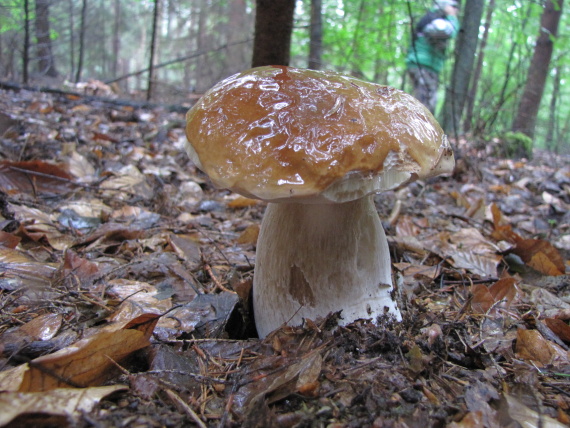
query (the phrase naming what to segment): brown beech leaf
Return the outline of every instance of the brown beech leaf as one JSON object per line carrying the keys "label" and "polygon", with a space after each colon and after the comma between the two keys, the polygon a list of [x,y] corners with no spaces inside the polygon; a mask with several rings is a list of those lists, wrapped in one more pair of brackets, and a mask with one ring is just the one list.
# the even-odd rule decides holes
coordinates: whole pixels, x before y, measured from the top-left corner
{"label": "brown beech leaf", "polygon": [[13,217],[22,223],[19,229],[16,233],[26,238],[28,238],[36,242],[41,242],[46,239],[52,247],[58,250],[64,250],[73,245],[75,238],[71,235],[60,230],[60,228],[54,216],[39,209],[23,206],[18,206]]}
{"label": "brown beech leaf", "polygon": [[2,247],[10,249],[15,249],[21,240],[21,238],[14,235],[10,233],[2,231],[0,231],[0,247]]}
{"label": "brown beech leaf", "polygon": [[516,295],[515,278],[503,278],[489,287],[482,284],[474,284],[471,288],[472,295],[471,304],[471,309],[473,313],[487,314],[492,308],[496,309],[501,308],[508,308]]}
{"label": "brown beech leaf", "polygon": [[[172,303],[170,297],[159,298],[158,293],[155,287],[147,283],[124,279],[114,279],[107,282],[107,294],[122,302],[110,317],[110,321],[119,322],[133,319],[135,316],[137,320],[143,313],[162,313],[166,312],[172,308]],[[166,323],[168,318],[163,318],[159,321],[158,325]]]}
{"label": "brown beech leaf", "polygon": [[498,206],[494,202],[490,207],[491,212],[493,221],[493,230],[490,236],[497,241],[506,241],[511,243],[515,243],[523,239],[519,235],[512,230],[512,226],[505,220]]}
{"label": "brown beech leaf", "polygon": [[48,340],[55,336],[59,330],[61,326],[63,318],[61,314],[56,314],[49,313],[38,316],[20,327],[19,330],[23,332],[34,340]]}
{"label": "brown beech leaf", "polygon": [[54,194],[67,192],[74,188],[73,177],[65,170],[61,166],[37,160],[32,161],[18,162],[0,161],[0,188],[6,192],[11,194],[20,193],[28,193],[33,194],[37,192],[42,193],[50,193]]}
{"label": "brown beech leaf", "polygon": [[570,342],[570,326],[566,323],[560,319],[550,318],[546,318],[544,321],[549,328],[562,340],[566,342]]}
{"label": "brown beech leaf", "polygon": [[93,132],[93,137],[95,140],[108,141],[114,143],[119,143],[120,141],[113,137],[106,134],[97,132]]}
{"label": "brown beech leaf", "polygon": [[82,414],[87,413],[103,398],[117,391],[129,389],[124,385],[107,386],[77,389],[71,388],[56,389],[49,392],[6,392],[0,393],[0,426],[5,426],[18,417],[18,426],[35,426],[34,422],[39,414],[44,422],[47,415],[63,417],[64,420],[79,418]]}
{"label": "brown beech leaf", "polygon": [[449,242],[441,248],[445,256],[451,256],[455,267],[467,269],[473,273],[487,277],[497,277],[497,266],[503,257],[498,254],[499,250],[495,244],[481,234],[479,230],[475,228],[465,228],[449,236]]}
{"label": "brown beech leaf", "polygon": [[489,288],[482,284],[474,284],[471,289],[472,299],[470,304],[472,313],[486,314],[491,308],[494,304],[495,300],[491,293],[490,294]]}
{"label": "brown beech leaf", "polygon": [[483,426],[483,412],[479,411],[470,412],[465,415],[459,422],[453,422],[447,426],[449,428],[478,428]]}
{"label": "brown beech leaf", "polygon": [[522,239],[519,235],[514,232],[511,225],[505,225],[501,226],[495,227],[490,236],[497,241],[506,241],[511,243],[515,243]]}
{"label": "brown beech leaf", "polygon": [[241,245],[256,245],[259,234],[260,228],[258,224],[252,224],[247,227],[241,234],[237,239],[237,243]]}
{"label": "brown beech leaf", "polygon": [[470,204],[468,200],[463,194],[456,191],[452,191],[450,194],[451,197],[455,199],[457,207],[458,206],[469,210]]}
{"label": "brown beech leaf", "polygon": [[441,274],[442,268],[440,264],[435,265],[431,266],[427,265],[419,265],[403,262],[398,263],[394,263],[393,266],[401,272],[405,277],[409,277],[413,279],[421,278],[422,277],[426,277],[432,280],[436,278]]}
{"label": "brown beech leaf", "polygon": [[563,275],[565,272],[565,268],[564,261],[557,249],[548,242],[540,239],[525,239],[517,242],[513,252],[517,255],[527,264],[534,269],[548,276],[554,276]]}
{"label": "brown beech leaf", "polygon": [[0,373],[0,390],[8,391],[29,392],[49,391],[60,387],[84,387],[100,385],[114,375],[114,362],[119,362],[134,352],[149,345],[149,338],[160,316],[152,314],[147,314],[138,317],[126,324],[120,325],[112,325],[93,335],[55,353],[39,357],[25,364]]}
{"label": "brown beech leaf", "polygon": [[3,286],[9,289],[16,289],[22,287],[27,287],[26,300],[42,299],[47,297],[43,292],[50,289],[53,285],[52,282],[57,269],[57,264],[37,262],[30,255],[23,251],[0,247],[0,269],[2,269]]}
{"label": "brown beech leaf", "polygon": [[[265,392],[267,398],[270,403],[278,401],[288,396],[293,393],[298,392],[309,384],[313,385],[320,375],[322,363],[322,357],[319,352],[304,356],[300,362],[289,367],[285,372],[276,378]],[[294,384],[289,382],[296,379]]]}
{"label": "brown beech leaf", "polygon": [[517,422],[516,426],[528,427],[529,428],[539,427],[550,428],[564,428],[566,425],[546,415],[541,412],[539,413],[523,404],[522,400],[515,398],[515,396],[506,393],[502,395],[505,400],[501,400],[500,407],[500,412],[506,420],[504,422],[509,424],[503,426],[515,426],[513,422]]}
{"label": "brown beech leaf", "polygon": [[518,329],[517,334],[516,348],[515,350],[519,358],[526,360],[532,361],[536,364],[542,366],[555,363],[568,363],[568,357],[566,351],[565,351],[557,345],[547,340],[536,330],[530,330]]}
{"label": "brown beech leaf", "polygon": [[198,267],[201,261],[201,252],[197,237],[192,235],[177,235],[171,234],[168,236],[169,244],[177,255],[179,257],[194,267]]}
{"label": "brown beech leaf", "polygon": [[89,261],[80,257],[75,253],[73,251],[67,250],[64,257],[64,269],[67,274],[72,273],[77,276],[78,276],[80,280],[85,280],[91,278],[99,273],[99,268],[97,264]]}
{"label": "brown beech leaf", "polygon": [[231,208],[244,208],[252,206],[254,206],[260,203],[260,201],[258,200],[245,197],[242,196],[238,196],[228,202],[227,206]]}
{"label": "brown beech leaf", "polygon": [[514,278],[508,277],[501,279],[489,287],[489,292],[493,297],[495,301],[504,301],[504,306],[508,308],[516,295],[516,289],[515,285],[516,281]]}
{"label": "brown beech leaf", "polygon": [[398,220],[396,226],[396,235],[400,237],[409,236],[416,236],[420,234],[420,229],[412,217],[408,215],[402,215]]}
{"label": "brown beech leaf", "polygon": [[493,223],[494,228],[507,224],[500,209],[496,203],[492,203],[490,206],[490,210],[492,215]]}

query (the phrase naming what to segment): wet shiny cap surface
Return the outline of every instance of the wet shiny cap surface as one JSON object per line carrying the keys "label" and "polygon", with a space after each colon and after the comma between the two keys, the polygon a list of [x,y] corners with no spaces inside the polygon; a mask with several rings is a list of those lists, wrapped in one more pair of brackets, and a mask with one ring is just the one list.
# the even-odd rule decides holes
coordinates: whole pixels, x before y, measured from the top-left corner
{"label": "wet shiny cap surface", "polygon": [[246,196],[271,201],[294,199],[298,202],[345,202],[376,192],[391,189],[418,178],[425,178],[452,171],[454,164],[453,153],[446,136],[429,111],[413,97],[394,88],[370,83],[336,73],[278,66],[267,66],[244,71],[220,82],[207,92],[187,114],[187,151],[194,162],[217,186],[230,189]]}

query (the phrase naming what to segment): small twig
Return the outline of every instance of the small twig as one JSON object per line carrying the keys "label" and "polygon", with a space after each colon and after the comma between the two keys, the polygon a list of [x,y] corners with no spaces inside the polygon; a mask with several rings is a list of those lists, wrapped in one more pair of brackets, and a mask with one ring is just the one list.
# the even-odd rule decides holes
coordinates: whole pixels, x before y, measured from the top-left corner
{"label": "small twig", "polygon": [[390,226],[394,226],[399,218],[402,207],[402,201],[399,199],[397,199],[387,220],[387,222]]}
{"label": "small twig", "polygon": [[229,292],[235,294],[236,294],[235,291],[229,289],[222,285],[222,284],[217,278],[208,264],[204,264],[204,268],[214,283],[216,287],[222,291]]}
{"label": "small twig", "polygon": [[178,370],[150,370],[145,372],[145,374],[154,374],[158,375],[167,374],[174,374],[178,376],[187,376],[192,378],[200,382],[208,382],[224,384],[232,384],[232,382],[222,379],[215,378],[208,376],[200,375],[184,371]]}
{"label": "small twig", "polygon": [[[474,279],[470,279],[469,283],[471,284],[469,285],[475,284],[479,284],[493,282],[497,282],[499,278],[491,277],[487,277],[489,278]],[[466,285],[466,281],[462,280],[443,280],[442,283],[446,285]]]}
{"label": "small twig", "polygon": [[232,264],[225,254],[214,240],[210,237],[208,233],[206,233],[205,229],[201,227],[197,224],[194,225],[194,226],[196,230],[197,230],[207,238],[210,242],[216,249],[230,266],[232,266]]}
{"label": "small twig", "polygon": [[570,397],[570,393],[567,391],[557,386],[550,383],[543,383],[543,385],[554,389],[560,393]]}
{"label": "small twig", "polygon": [[237,382],[233,384],[232,388],[225,406],[224,407],[224,411],[218,425],[219,428],[224,428],[222,427],[226,426],[226,422],[231,411],[231,408],[233,405],[235,394],[237,391],[237,386],[238,386]]}
{"label": "small twig", "polygon": [[201,428],[207,428],[206,424],[202,421],[198,415],[194,412],[190,406],[184,402],[180,396],[173,391],[169,389],[164,389],[169,398],[182,407],[183,409],[194,422]]}

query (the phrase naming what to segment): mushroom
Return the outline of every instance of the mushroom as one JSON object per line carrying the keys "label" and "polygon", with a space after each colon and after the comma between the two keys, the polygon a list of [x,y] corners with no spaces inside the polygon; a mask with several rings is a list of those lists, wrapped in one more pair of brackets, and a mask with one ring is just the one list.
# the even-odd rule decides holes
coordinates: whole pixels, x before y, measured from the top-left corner
{"label": "mushroom", "polygon": [[188,112],[186,129],[188,154],[197,167],[207,174],[215,185],[268,202],[258,238],[253,288],[254,317],[259,336],[264,337],[283,324],[298,325],[306,318],[313,320],[342,309],[342,325],[361,319],[377,320],[380,315],[392,315],[397,321],[402,319],[393,295],[389,249],[384,231],[374,204],[373,194],[398,187],[414,180],[452,171],[455,162],[448,139],[430,112],[415,98],[397,89],[363,81],[336,73],[279,66],[264,66],[238,73],[216,84]]}

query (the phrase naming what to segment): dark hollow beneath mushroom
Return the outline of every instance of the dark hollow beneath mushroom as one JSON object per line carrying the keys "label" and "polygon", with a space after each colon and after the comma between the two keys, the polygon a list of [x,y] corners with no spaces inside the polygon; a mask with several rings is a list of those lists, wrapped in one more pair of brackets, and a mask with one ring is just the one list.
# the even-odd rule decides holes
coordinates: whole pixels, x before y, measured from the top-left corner
{"label": "dark hollow beneath mushroom", "polygon": [[393,88],[366,82],[336,73],[276,66],[268,66],[248,70],[225,79],[209,90],[187,114],[187,150],[192,160],[217,186],[230,189],[245,196],[269,201],[262,223],[257,247],[253,291],[255,321],[259,336],[263,337],[283,324],[298,325],[305,318],[314,319],[342,309],[343,324],[363,318],[376,320],[379,315],[391,314],[398,320],[402,318],[393,297],[389,250],[386,238],[372,198],[375,193],[393,189],[414,180],[451,172],[454,166],[454,157],[446,136],[430,112],[412,96]]}

